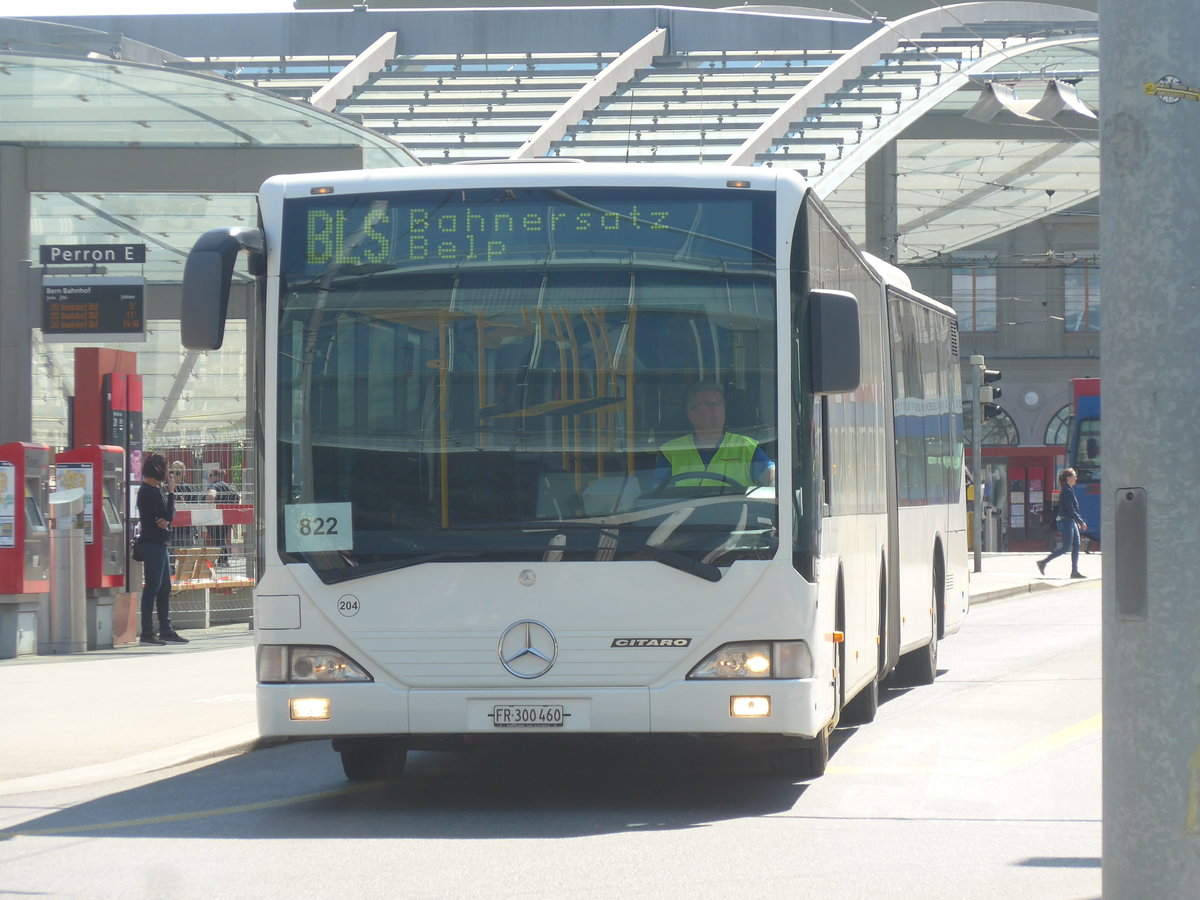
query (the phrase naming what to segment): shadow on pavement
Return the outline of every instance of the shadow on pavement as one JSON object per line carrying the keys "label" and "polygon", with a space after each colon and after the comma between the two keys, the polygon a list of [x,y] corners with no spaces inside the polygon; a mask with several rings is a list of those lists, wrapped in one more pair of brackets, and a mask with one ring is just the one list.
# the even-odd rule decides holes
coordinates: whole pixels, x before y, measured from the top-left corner
{"label": "shadow on pavement", "polygon": [[1016,865],[1024,867],[1047,868],[1094,868],[1099,870],[1102,866],[1101,857],[1031,857],[1020,861]]}
{"label": "shadow on pavement", "polygon": [[766,776],[757,759],[740,758],[728,749],[674,748],[665,754],[652,746],[614,742],[591,746],[495,748],[470,752],[410,753],[407,773],[394,783],[352,784],[343,779],[339,760],[326,741],[277,746],[224,760],[46,815],[0,832],[0,840],[21,835],[266,839],[287,838],[436,838],[493,839],[569,837],[693,828],[719,821],[790,811],[807,786]]}

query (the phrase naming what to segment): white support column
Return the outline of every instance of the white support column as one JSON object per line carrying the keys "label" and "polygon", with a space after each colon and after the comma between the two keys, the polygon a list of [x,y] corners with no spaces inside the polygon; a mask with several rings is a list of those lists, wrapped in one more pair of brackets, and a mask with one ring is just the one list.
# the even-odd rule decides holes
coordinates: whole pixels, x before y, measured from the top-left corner
{"label": "white support column", "polygon": [[863,68],[871,65],[885,53],[897,48],[901,41],[917,38],[927,32],[935,32],[947,26],[961,26],[965,15],[975,21],[1016,19],[1034,22],[1062,20],[1070,21],[1081,15],[1080,10],[1053,4],[1015,0],[1017,2],[979,2],[967,4],[941,5],[916,12],[889,23],[852,48],[779,107],[726,161],[729,165],[752,165],[758,153],[768,150],[774,141],[786,133],[793,122],[799,121],[823,103],[826,94],[838,90],[845,81],[859,75]]}
{"label": "white support column", "polygon": [[615,92],[619,85],[633,76],[637,69],[649,65],[656,56],[664,54],[668,32],[666,28],[656,28],[620,55],[582,87],[552,115],[530,139],[511,155],[510,159],[533,159],[544,155],[555,141],[561,139],[569,127],[574,124],[605,97]]}
{"label": "white support column", "polygon": [[363,84],[388,61],[395,57],[397,33],[393,31],[384,34],[311,96],[309,103],[315,108],[330,112],[334,110],[338,102],[351,96],[355,90]]}

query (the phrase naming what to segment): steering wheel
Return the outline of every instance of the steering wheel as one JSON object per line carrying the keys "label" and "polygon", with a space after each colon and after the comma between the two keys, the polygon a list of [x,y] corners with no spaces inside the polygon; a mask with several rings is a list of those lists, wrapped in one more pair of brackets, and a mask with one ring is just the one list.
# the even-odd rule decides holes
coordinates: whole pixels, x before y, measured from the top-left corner
{"label": "steering wheel", "polygon": [[[721,473],[698,471],[691,471],[672,475],[657,488],[656,493],[661,493],[680,486],[680,482],[691,479],[702,479],[719,481],[724,485],[735,487],[741,493],[745,493],[747,486],[736,480]],[[707,485],[687,485],[684,487],[704,487]]]}

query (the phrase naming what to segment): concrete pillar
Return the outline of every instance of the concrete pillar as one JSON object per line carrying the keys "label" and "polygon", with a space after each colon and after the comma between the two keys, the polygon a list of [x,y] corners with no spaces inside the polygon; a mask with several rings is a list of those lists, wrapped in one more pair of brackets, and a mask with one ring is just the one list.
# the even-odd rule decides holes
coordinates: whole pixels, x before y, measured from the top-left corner
{"label": "concrete pillar", "polygon": [[1194,62],[1200,27],[1192,0],[1100,0],[1101,58],[1101,260],[1105,274],[1101,364],[1103,384],[1103,738],[1103,897],[1192,900],[1200,895],[1200,633],[1198,521],[1186,494],[1200,463],[1200,417],[1196,416],[1197,348],[1200,344],[1200,272],[1198,268],[1200,173],[1194,158],[1200,137],[1200,74]]}
{"label": "concrete pillar", "polygon": [[30,233],[30,204],[27,180],[27,156],[31,151],[15,146],[0,146],[0,385],[0,443],[32,440],[32,368],[31,329],[35,322],[30,269],[28,261]]}

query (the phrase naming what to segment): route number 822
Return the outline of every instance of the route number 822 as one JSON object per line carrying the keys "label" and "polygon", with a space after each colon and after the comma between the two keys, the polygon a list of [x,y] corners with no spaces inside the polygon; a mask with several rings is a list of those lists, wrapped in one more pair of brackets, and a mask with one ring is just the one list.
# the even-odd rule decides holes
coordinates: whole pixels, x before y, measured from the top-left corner
{"label": "route number 822", "polygon": [[285,543],[287,552],[297,553],[352,550],[354,546],[353,521],[353,508],[351,503],[302,503],[298,504],[287,504],[284,508]]}
{"label": "route number 822", "polygon": [[323,517],[319,516],[309,517],[305,516],[298,519],[297,527],[300,535],[305,537],[314,536],[332,536],[338,534],[338,517],[334,516]]}

